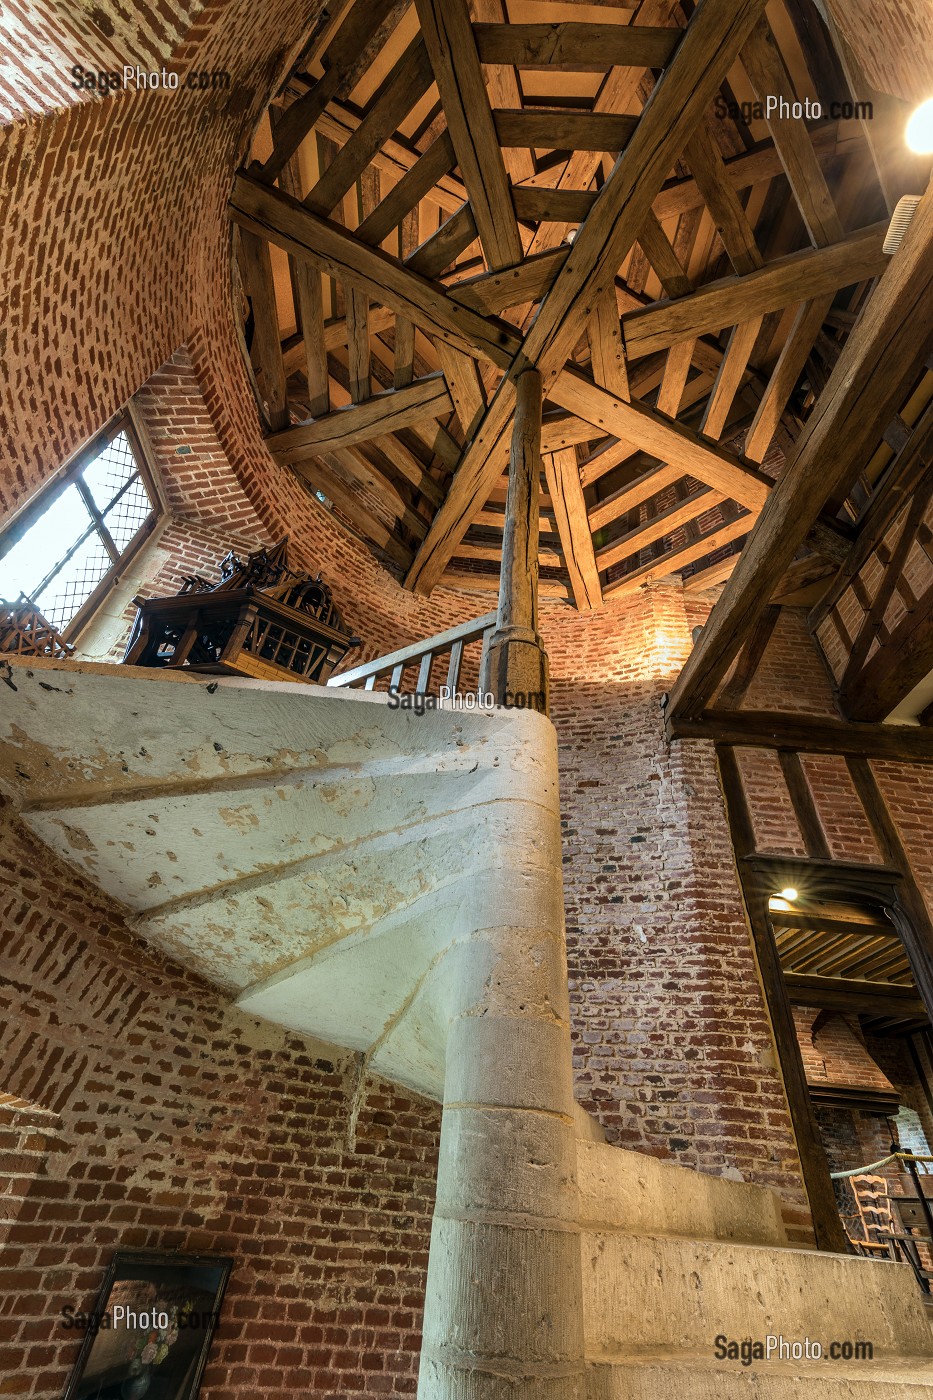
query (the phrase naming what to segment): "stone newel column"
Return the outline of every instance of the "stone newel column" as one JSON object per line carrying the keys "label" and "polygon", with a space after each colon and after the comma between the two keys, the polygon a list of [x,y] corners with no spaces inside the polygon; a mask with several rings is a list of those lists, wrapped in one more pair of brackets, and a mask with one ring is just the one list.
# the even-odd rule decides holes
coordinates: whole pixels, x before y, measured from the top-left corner
{"label": "stone newel column", "polygon": [[[418,1400],[580,1400],[583,1380],[583,1319],[569,1023],[560,864],[560,834],[555,795],[544,807],[533,795],[510,820],[515,827],[514,851],[525,853],[509,865],[507,843],[463,913],[473,927],[451,931],[456,941],[445,957],[434,1004],[447,1026],[446,1070],[437,1199],[431,1243]],[[553,729],[541,719],[543,744],[554,748]],[[544,762],[556,774],[556,754]]]}
{"label": "stone newel column", "polygon": [[547,711],[548,679],[547,656],[537,630],[538,612],[538,563],[542,393],[541,375],[531,368],[518,377],[504,532],[497,624],[488,645],[481,688],[492,693],[497,703]]}

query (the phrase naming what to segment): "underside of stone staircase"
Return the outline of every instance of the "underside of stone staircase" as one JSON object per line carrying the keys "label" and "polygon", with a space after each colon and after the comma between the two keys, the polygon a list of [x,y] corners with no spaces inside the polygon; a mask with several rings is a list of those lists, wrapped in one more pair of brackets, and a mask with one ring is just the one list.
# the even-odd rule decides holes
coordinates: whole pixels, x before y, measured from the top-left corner
{"label": "underside of stone staircase", "polygon": [[[933,1394],[933,1330],[908,1265],[788,1247],[778,1197],[766,1188],[704,1175],[612,1146],[573,1102],[561,885],[556,746],[550,721],[532,712],[392,711],[386,695],[112,668],[74,661],[12,661],[0,726],[0,778],[34,833],[126,908],[142,938],[221,986],[243,1011],[355,1050],[378,1073],[443,1102],[444,1114],[426,1301],[420,1393],[422,1400],[570,1400],[647,1400],[683,1393],[711,1400],[877,1400]],[[769,1337],[824,1347],[825,1359],[772,1358],[749,1365],[720,1354],[724,1342],[766,1343]],[[871,1359],[829,1359],[833,1343],[871,1343]]]}

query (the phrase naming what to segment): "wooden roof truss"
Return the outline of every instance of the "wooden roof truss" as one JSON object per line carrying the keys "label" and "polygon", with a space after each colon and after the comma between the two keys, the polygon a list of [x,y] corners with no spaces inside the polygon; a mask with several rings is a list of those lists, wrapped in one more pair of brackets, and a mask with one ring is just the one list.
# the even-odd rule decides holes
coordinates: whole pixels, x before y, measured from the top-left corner
{"label": "wooden roof truss", "polygon": [[[541,591],[586,609],[673,571],[696,589],[725,580],[889,260],[881,251],[887,209],[865,128],[856,123],[743,122],[734,105],[770,91],[793,99],[849,89],[810,0],[765,6],[763,0],[643,1],[631,10],[606,5],[604,22],[577,21],[572,1],[555,24],[554,5],[498,0],[353,0],[331,8],[271,107],[231,196],[248,356],[269,450],[416,591],[446,583],[497,588],[516,375],[533,365],[543,376],[546,399],[542,438]],[[829,505],[800,541],[800,569],[840,564],[870,487]]]}

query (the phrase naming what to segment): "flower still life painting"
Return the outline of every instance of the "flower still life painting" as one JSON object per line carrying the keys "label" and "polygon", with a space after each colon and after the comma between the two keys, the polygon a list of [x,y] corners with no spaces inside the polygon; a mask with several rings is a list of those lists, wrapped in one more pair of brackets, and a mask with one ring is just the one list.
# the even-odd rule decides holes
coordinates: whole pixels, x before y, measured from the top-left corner
{"label": "flower still life painting", "polygon": [[94,1308],[88,1313],[65,1307],[62,1326],[84,1332],[84,1342],[63,1400],[189,1400],[198,1392],[232,1261],[227,1258],[166,1253],[120,1252],[113,1257]]}

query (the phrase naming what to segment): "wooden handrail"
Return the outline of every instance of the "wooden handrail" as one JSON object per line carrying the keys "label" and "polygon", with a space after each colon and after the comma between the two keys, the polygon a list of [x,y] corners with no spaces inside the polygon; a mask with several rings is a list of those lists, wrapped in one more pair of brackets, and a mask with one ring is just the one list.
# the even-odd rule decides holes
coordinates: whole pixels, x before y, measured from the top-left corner
{"label": "wooden handrail", "polygon": [[445,653],[450,653],[446,685],[452,693],[456,688],[464,646],[492,631],[496,624],[497,612],[491,612],[478,619],[465,623],[329,678],[326,684],[331,687],[351,687],[363,684],[366,689],[373,689],[378,678],[391,674],[391,684],[396,688],[400,685],[405,667],[419,663],[417,693],[427,693],[434,659]]}

